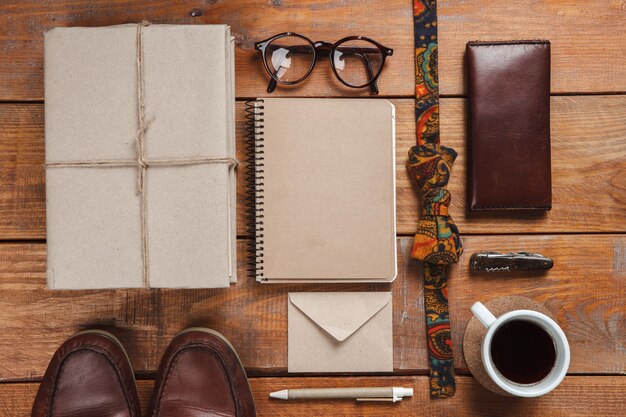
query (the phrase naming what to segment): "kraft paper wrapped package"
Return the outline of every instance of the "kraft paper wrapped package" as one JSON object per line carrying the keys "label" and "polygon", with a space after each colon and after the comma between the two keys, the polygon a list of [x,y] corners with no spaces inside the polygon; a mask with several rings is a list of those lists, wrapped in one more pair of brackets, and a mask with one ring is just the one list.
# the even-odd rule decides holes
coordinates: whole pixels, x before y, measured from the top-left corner
{"label": "kraft paper wrapped package", "polygon": [[45,34],[45,112],[48,286],[57,289],[81,289],[147,287],[177,287],[200,288],[227,287],[236,280],[234,97],[233,44],[229,28],[224,25],[129,25],[94,28],[55,28]]}

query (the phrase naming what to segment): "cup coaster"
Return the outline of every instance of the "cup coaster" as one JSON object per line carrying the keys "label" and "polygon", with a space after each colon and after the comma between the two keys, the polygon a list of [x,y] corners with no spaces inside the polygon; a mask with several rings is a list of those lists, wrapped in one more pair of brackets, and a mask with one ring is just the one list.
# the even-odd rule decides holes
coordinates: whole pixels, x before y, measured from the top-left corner
{"label": "cup coaster", "polygon": [[[470,371],[473,376],[482,386],[495,393],[506,396],[512,396],[497,385],[487,374],[482,363],[481,352],[481,346],[483,338],[488,331],[476,318],[472,316],[467,325],[463,339],[463,349],[465,360]],[[544,305],[526,297],[518,296],[504,296],[483,303],[487,309],[491,311],[496,317],[513,310],[533,310],[544,314],[553,319],[553,315]]]}

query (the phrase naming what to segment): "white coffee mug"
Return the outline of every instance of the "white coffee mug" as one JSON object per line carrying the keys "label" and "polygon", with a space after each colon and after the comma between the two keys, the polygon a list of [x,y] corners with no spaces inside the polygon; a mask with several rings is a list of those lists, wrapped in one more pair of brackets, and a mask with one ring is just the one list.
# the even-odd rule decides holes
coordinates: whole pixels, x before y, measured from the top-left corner
{"label": "white coffee mug", "polygon": [[[559,385],[567,373],[570,360],[570,351],[567,339],[563,331],[556,322],[544,314],[530,310],[517,310],[506,313],[497,318],[480,302],[475,302],[471,308],[472,314],[487,328],[487,332],[483,339],[481,350],[483,365],[488,375],[500,388],[513,395],[521,397],[537,397],[547,394]],[[540,381],[530,384],[522,384],[509,380],[500,373],[494,364],[491,355],[491,345],[494,335],[502,325],[513,320],[524,320],[538,325],[549,334],[554,343],[556,354],[555,364],[549,374]]]}

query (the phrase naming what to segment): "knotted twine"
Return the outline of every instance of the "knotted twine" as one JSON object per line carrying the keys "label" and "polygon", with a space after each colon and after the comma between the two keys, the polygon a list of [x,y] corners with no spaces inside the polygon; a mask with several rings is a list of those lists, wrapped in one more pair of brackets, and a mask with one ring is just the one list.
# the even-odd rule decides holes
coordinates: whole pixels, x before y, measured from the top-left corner
{"label": "knotted twine", "polygon": [[236,168],[239,164],[236,158],[228,157],[212,157],[156,159],[146,160],[145,155],[145,136],[148,126],[145,113],[145,86],[144,53],[143,28],[151,24],[147,21],[143,21],[137,25],[136,36],[136,60],[137,82],[137,103],[138,127],[135,138],[136,160],[86,160],[62,162],[51,162],[44,164],[48,168],[103,168],[126,167],[137,167],[137,193],[140,197],[142,245],[143,281],[145,287],[149,287],[148,246],[147,207],[146,189],[144,185],[147,168],[153,166],[183,166],[204,164],[225,163],[232,169]]}

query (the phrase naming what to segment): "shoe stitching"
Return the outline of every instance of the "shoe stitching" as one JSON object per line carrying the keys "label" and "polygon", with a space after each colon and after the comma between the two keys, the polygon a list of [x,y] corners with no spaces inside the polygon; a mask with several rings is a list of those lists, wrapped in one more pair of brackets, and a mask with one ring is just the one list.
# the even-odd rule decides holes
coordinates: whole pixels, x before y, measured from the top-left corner
{"label": "shoe stitching", "polygon": [[46,415],[51,416],[54,408],[53,403],[54,395],[57,388],[58,381],[65,371],[64,364],[69,358],[75,354],[87,351],[94,352],[104,356],[107,360],[106,362],[113,368],[117,379],[120,384],[124,389],[122,390],[131,414],[131,416],[136,416],[135,411],[135,404],[133,399],[127,392],[126,385],[122,379],[121,374],[122,374],[121,370],[105,350],[94,347],[85,347],[79,349],[73,350],[65,354],[60,360],[51,385],[48,391],[48,401],[46,407]]}

